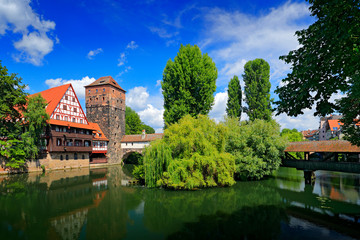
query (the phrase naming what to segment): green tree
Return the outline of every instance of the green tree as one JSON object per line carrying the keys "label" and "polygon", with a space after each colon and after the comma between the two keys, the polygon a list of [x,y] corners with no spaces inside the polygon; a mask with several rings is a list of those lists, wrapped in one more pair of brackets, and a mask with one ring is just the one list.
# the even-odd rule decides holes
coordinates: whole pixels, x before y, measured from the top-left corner
{"label": "green tree", "polygon": [[[359,80],[358,76],[360,67],[360,54],[358,50],[360,39],[360,2],[351,0],[338,1],[334,0],[307,0],[311,4],[310,8],[311,14],[317,21],[307,28],[296,32],[300,48],[290,51],[287,55],[279,57],[287,63],[291,64],[292,72],[288,74],[286,78],[282,80],[282,86],[277,88],[275,92],[279,95],[279,101],[276,102],[277,106],[277,114],[285,113],[291,116],[296,116],[303,113],[304,108],[312,108],[315,103],[316,108],[315,115],[324,116],[333,112],[340,111],[343,115],[345,120],[343,128],[348,129],[352,128],[355,118],[360,114],[357,106],[360,100],[357,94],[359,88],[358,84]],[[352,142],[360,145],[359,130],[347,130],[346,132]],[[334,102],[329,101],[332,95],[339,92],[343,92],[347,95],[340,101]]]}
{"label": "green tree", "polygon": [[147,135],[148,134],[155,133],[155,130],[151,127],[147,125],[142,122],[139,116],[134,110],[127,106],[126,105],[125,118],[125,134],[129,135],[132,134],[141,134],[142,132],[142,130],[146,130]]}
{"label": "green tree", "polygon": [[21,121],[16,121],[21,119],[21,112],[23,111],[26,104],[26,97],[27,95],[24,91],[26,85],[22,85],[22,79],[18,77],[13,73],[9,75],[7,68],[2,66],[0,61],[0,126],[0,136],[6,137],[10,139],[13,138],[18,138],[21,133]]}
{"label": "green tree", "polygon": [[50,118],[46,111],[46,107],[47,103],[45,99],[39,94],[29,98],[28,103],[23,115],[25,121],[24,125],[25,129],[25,133],[22,134],[22,139],[24,140],[26,153],[28,159],[35,159],[38,155],[39,151],[45,146],[45,140],[42,136],[46,130],[47,122]]}
{"label": "green tree", "polygon": [[233,155],[225,152],[225,147],[226,127],[221,124],[217,124],[207,116],[201,115],[196,119],[187,114],[177,123],[171,125],[165,130],[163,139],[151,143],[144,153],[145,179],[146,185],[150,187],[161,186],[176,189],[192,189],[202,187],[227,186],[235,184],[233,177],[235,168]]}
{"label": "green tree", "polygon": [[235,174],[236,178],[244,180],[249,179],[253,179],[257,180],[269,175],[280,166],[281,161],[281,157],[286,146],[287,141],[286,138],[280,137],[280,126],[273,120],[267,121],[259,119],[255,119],[254,121],[245,121],[239,122],[237,118],[227,118],[225,124],[230,130],[227,137],[226,144],[226,152],[230,153],[234,156],[236,167]]}
{"label": "green tree", "polygon": [[295,129],[291,129],[285,128],[281,131],[280,136],[285,137],[287,138],[289,142],[296,142],[303,141],[303,137],[301,132],[298,132],[298,130],[294,128]]}
{"label": "green tree", "polygon": [[214,99],[213,95],[216,89],[217,69],[214,62],[212,60],[206,53],[202,54],[198,46],[185,45],[185,46],[181,45],[178,53],[174,60],[169,59],[164,70],[162,85],[164,100],[164,114],[165,128],[176,122],[185,115],[189,114],[194,117],[200,114],[207,115],[211,109]]}
{"label": "green tree", "polygon": [[244,108],[251,121],[255,119],[259,119],[270,120],[272,112],[270,95],[270,91],[271,85],[269,80],[270,76],[270,66],[265,60],[261,59],[255,59],[255,60],[247,62],[244,67],[244,73],[243,77],[245,84],[245,90],[244,88],[245,96],[245,101],[248,106]]}
{"label": "green tree", "polygon": [[231,117],[236,117],[240,119],[241,118],[242,106],[242,93],[240,83],[238,76],[235,75],[230,81],[228,87],[228,98],[226,111],[228,116]]}

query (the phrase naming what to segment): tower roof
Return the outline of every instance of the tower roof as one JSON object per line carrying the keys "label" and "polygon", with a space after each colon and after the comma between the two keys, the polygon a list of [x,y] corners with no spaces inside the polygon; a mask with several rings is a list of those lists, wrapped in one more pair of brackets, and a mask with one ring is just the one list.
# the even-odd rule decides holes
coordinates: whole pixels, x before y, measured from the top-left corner
{"label": "tower roof", "polygon": [[123,91],[126,92],[125,90],[121,88],[119,84],[110,76],[104,76],[106,77],[102,77],[98,79],[92,83],[84,87],[87,88],[85,87],[97,86],[106,85],[110,85],[114,87],[118,88],[118,89]]}

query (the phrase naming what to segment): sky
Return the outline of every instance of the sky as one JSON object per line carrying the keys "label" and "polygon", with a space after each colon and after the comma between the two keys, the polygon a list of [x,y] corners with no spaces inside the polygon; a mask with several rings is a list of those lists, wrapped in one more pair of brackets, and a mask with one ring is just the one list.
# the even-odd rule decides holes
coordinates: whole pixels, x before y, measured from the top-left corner
{"label": "sky", "polygon": [[[2,65],[7,67],[9,73],[16,73],[23,79],[23,83],[28,85],[27,92],[31,94],[71,82],[85,111],[83,87],[103,76],[112,76],[126,92],[126,104],[136,111],[143,122],[151,126],[158,132],[162,132],[163,124],[163,97],[161,91],[162,74],[168,60],[175,57],[181,44],[197,45],[203,53],[208,53],[218,68],[217,90],[214,94],[215,102],[208,116],[220,122],[225,114],[228,82],[234,75],[238,75],[243,89],[244,85],[242,78],[244,64],[248,61],[263,57],[270,65],[271,98],[278,99],[274,91],[291,68],[278,58],[299,47],[295,31],[306,28],[317,20],[310,15],[308,2],[303,1],[227,0],[199,1],[147,0],[143,1],[99,0],[0,0],[0,60]],[[300,130],[315,129],[319,128],[319,118],[313,116],[314,110],[306,109],[303,115],[293,118],[282,114],[274,117],[283,128],[296,128]],[[242,119],[248,118],[244,113]]]}

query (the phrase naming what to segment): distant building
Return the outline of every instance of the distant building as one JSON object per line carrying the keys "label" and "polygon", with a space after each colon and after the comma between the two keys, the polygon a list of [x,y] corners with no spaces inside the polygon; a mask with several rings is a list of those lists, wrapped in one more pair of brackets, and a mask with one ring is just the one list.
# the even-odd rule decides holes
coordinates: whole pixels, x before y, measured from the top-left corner
{"label": "distant building", "polygon": [[342,139],[341,126],[343,125],[340,121],[340,120],[342,117],[342,115],[331,115],[328,117],[322,117],[320,118],[319,135],[319,140],[327,140],[338,137],[339,140]]}
{"label": "distant building", "polygon": [[121,154],[123,159],[126,159],[128,155],[134,152],[142,153],[143,149],[150,144],[150,142],[155,140],[160,139],[163,137],[163,133],[147,134],[146,133],[144,129],[142,134],[134,135],[124,135],[121,141],[122,154]]}
{"label": "distant building", "polygon": [[106,77],[101,77],[89,85],[85,86],[86,104],[86,110],[89,121],[97,123],[109,140],[107,152],[107,156],[110,163],[121,163],[121,148],[120,143],[122,138],[125,133],[125,95],[126,91],[120,87],[118,83],[110,76]]}
{"label": "distant building", "polygon": [[318,141],[319,139],[319,130],[304,130],[306,131],[301,131],[303,138],[304,139],[308,140],[309,141]]}

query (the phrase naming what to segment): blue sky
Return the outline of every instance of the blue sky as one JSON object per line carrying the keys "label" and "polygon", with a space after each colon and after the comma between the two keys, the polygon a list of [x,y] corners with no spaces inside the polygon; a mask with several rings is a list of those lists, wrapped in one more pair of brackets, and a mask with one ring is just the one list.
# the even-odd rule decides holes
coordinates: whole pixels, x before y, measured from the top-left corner
{"label": "blue sky", "polygon": [[[291,68],[277,58],[298,47],[298,43],[294,35],[295,31],[307,27],[316,20],[311,16],[306,1],[225,1],[160,1],[150,0],[146,1],[94,0],[79,1],[67,0],[0,0],[0,58],[2,65],[7,67],[10,73],[17,73],[28,86],[28,92],[33,93],[66,83],[72,82],[84,108],[84,92],[83,87],[100,77],[111,75],[127,92],[126,104],[138,112],[142,120],[160,132],[163,125],[162,117],[163,109],[160,82],[167,60],[175,57],[181,44],[196,44],[213,59],[218,69],[217,90],[215,94],[215,103],[209,115],[218,121],[222,119],[225,112],[227,96],[227,85],[231,77],[235,74],[242,78],[244,64],[249,60],[263,58],[270,63],[271,70],[272,98],[277,98],[273,91]],[[319,119],[312,116],[314,110],[306,110],[304,115],[296,118],[291,118],[285,115],[276,116],[276,120],[284,127],[300,129],[318,128]]]}

